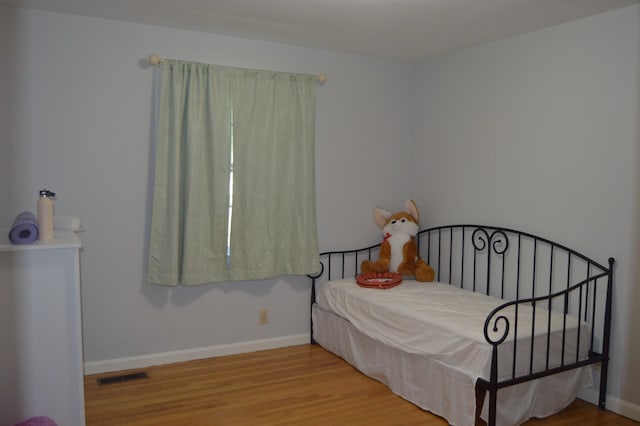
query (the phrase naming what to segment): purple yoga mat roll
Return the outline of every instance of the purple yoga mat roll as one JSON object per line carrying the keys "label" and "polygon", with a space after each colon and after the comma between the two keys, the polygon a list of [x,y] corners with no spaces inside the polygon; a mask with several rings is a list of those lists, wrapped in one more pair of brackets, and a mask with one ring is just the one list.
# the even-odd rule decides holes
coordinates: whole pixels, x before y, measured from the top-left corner
{"label": "purple yoga mat roll", "polygon": [[9,233],[9,238],[12,243],[17,244],[31,244],[37,241],[39,233],[39,229],[36,217],[32,212],[23,212],[16,217]]}

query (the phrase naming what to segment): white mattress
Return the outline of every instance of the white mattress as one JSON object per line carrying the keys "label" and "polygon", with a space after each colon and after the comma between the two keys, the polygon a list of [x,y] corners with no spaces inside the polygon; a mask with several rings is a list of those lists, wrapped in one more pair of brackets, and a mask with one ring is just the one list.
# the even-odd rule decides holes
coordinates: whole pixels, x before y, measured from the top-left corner
{"label": "white mattress", "polygon": [[[448,284],[438,283],[424,283],[406,280],[398,286],[387,290],[364,288],[357,285],[353,278],[324,283],[320,288],[317,299],[319,306],[335,313],[351,322],[358,330],[380,342],[408,353],[428,355],[431,359],[438,360],[474,379],[489,378],[492,347],[486,341],[484,335],[484,322],[489,312],[506,301],[497,298],[464,290]],[[563,340],[565,363],[576,362],[576,339],[580,333],[580,359],[587,358],[589,327],[572,316],[547,311],[540,306],[535,308],[535,322],[531,306],[519,306],[517,318],[517,358],[516,372],[520,375],[541,370],[547,363],[547,346],[551,345],[549,367],[560,366]],[[499,351],[499,377],[503,379],[512,377],[513,361],[512,356],[516,326],[514,306],[500,313],[507,317],[510,323],[509,335]],[[536,337],[531,350],[531,329],[534,321]],[[551,329],[551,339],[547,342],[547,328]],[[566,322],[566,333],[561,332]],[[531,351],[534,359],[531,363]]]}

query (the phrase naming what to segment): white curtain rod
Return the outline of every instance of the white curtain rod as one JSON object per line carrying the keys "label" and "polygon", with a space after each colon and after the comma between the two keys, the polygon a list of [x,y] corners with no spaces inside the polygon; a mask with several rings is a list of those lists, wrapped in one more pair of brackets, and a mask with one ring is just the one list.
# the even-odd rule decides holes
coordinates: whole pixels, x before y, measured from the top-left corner
{"label": "white curtain rod", "polygon": [[[150,54],[152,55],[149,55],[148,60],[149,64],[154,65],[152,66],[158,65],[163,62],[163,59],[158,56],[154,54]],[[316,76],[317,81],[321,84],[325,83],[327,79],[327,76],[324,72]]]}

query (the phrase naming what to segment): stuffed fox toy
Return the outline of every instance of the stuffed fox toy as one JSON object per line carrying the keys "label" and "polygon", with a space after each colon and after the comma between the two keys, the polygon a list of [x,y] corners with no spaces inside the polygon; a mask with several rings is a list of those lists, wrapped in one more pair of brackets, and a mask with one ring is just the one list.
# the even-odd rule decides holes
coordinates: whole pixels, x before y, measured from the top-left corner
{"label": "stuffed fox toy", "polygon": [[363,273],[374,272],[395,272],[405,276],[415,276],[416,281],[429,282],[434,280],[435,272],[432,267],[422,260],[419,256],[415,239],[418,229],[419,212],[413,200],[407,200],[406,205],[409,212],[401,212],[393,214],[381,208],[376,208],[373,213],[374,221],[379,228],[383,230],[384,240],[380,247],[379,257],[377,261],[366,260],[362,262],[361,269]]}

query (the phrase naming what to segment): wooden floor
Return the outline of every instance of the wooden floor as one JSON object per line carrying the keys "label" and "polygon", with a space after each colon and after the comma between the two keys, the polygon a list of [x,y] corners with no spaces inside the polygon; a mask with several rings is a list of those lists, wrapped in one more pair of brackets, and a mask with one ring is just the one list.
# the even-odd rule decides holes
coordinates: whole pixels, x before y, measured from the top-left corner
{"label": "wooden floor", "polygon": [[[149,378],[99,385],[97,379],[141,370],[85,376],[85,390],[87,425],[130,425],[134,426],[153,425],[364,425],[406,425],[439,426],[448,424],[442,419],[422,410],[392,393],[386,386],[366,377],[337,357],[315,345],[303,345],[286,348],[145,368]],[[574,425],[589,426],[602,425],[621,426],[639,424],[612,413],[599,410],[591,404],[578,400],[557,416],[529,421],[526,425]]]}

